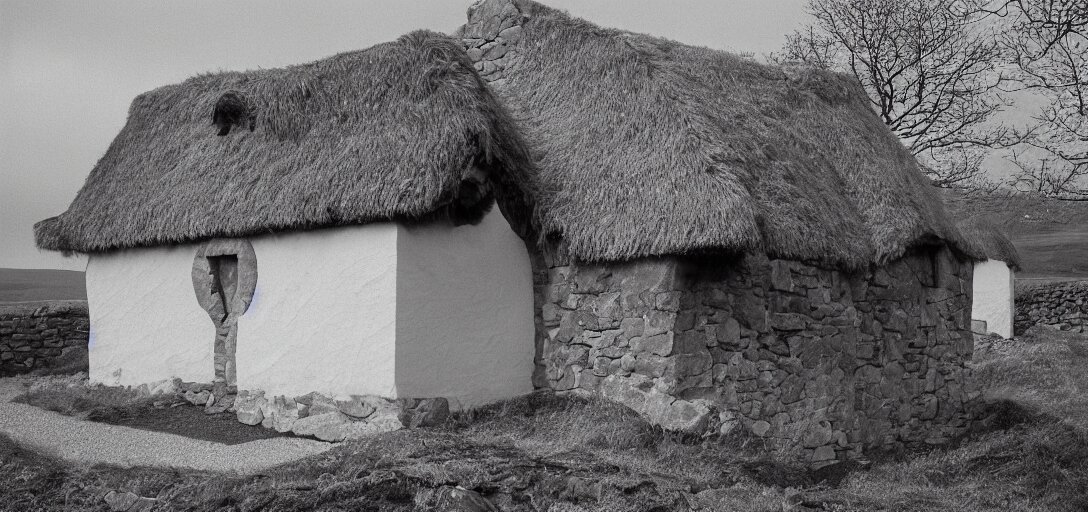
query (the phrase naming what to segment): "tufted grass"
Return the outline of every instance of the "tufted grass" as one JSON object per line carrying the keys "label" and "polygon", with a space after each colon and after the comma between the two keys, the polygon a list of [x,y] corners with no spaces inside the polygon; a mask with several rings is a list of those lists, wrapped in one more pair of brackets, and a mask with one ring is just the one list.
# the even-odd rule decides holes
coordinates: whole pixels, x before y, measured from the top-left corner
{"label": "tufted grass", "polygon": [[121,417],[125,412],[148,407],[158,398],[152,399],[132,388],[103,386],[85,386],[86,373],[78,373],[73,375],[37,379],[27,392],[13,399],[14,402],[23,403],[69,416],[73,416],[96,421],[104,421]]}
{"label": "tufted grass", "polygon": [[1015,341],[998,341],[976,352],[976,378],[987,385],[987,395],[993,399],[1005,399],[1051,418],[1056,422],[1078,429],[1088,431],[1088,336],[1041,327],[1033,327]]}
{"label": "tufted grass", "polygon": [[1088,511],[1088,340],[1088,336],[1036,328],[1015,340],[996,340],[976,345],[975,374],[988,402],[983,428],[949,448],[916,454],[901,460],[875,465],[870,471],[854,473],[840,489],[818,492],[815,496],[843,506],[842,510],[961,510]]}
{"label": "tufted grass", "polygon": [[539,393],[455,416],[441,427],[395,432],[341,445],[331,451],[256,475],[238,476],[156,469],[73,466],[32,452],[0,436],[0,480],[14,484],[0,487],[0,509],[81,510],[104,509],[103,494],[118,489],[157,499],[168,510],[427,510],[423,503],[431,488],[456,484],[482,493],[504,510],[716,510],[761,511],[804,510],[799,506],[834,511],[863,510],[914,511],[1080,511],[1088,508],[1088,394],[1081,392],[1088,383],[1088,337],[1033,329],[1022,340],[981,343],[976,353],[976,373],[989,401],[981,428],[952,446],[874,460],[870,468],[847,473],[837,487],[816,482],[818,477],[796,466],[763,455],[758,440],[740,436],[727,439],[703,439],[674,435],[652,427],[628,410],[600,400]]}

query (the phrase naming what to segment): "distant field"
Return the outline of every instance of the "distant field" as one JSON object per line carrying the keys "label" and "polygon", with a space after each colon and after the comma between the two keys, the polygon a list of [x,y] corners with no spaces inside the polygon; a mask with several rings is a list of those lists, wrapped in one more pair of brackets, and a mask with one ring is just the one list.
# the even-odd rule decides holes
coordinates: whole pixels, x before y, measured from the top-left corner
{"label": "distant field", "polygon": [[0,268],[0,302],[15,302],[49,300],[86,300],[86,290],[84,276],[85,272],[61,270],[29,269],[16,269]]}
{"label": "distant field", "polygon": [[1079,226],[1061,226],[1065,228],[1050,232],[1016,233],[1011,238],[1025,262],[1024,277],[1070,277],[1083,278],[1088,277],[1088,224]]}
{"label": "distant field", "polygon": [[942,191],[950,212],[958,218],[982,216],[1005,230],[1023,259],[1023,270],[1017,277],[1031,280],[1048,281],[1079,279],[1088,279],[1088,202],[1062,201],[1035,197],[970,194],[950,191]]}

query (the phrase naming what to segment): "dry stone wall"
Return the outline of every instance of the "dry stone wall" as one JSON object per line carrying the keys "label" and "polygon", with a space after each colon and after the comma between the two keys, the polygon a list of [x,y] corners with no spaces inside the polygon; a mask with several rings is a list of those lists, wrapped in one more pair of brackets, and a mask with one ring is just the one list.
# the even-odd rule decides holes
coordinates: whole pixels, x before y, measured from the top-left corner
{"label": "dry stone wall", "polygon": [[[644,259],[624,264],[573,264],[556,247],[541,249],[529,243],[534,270],[536,321],[535,387],[596,393],[627,405],[665,428],[698,433],[749,431],[776,449],[792,450],[817,465],[858,455],[863,449],[925,443],[939,444],[966,430],[977,392],[972,389],[969,362],[974,345],[970,328],[972,264],[958,259],[945,249],[914,253],[884,268],[852,274],[756,255],[734,258]],[[480,75],[499,90],[519,64],[518,48],[526,16],[513,1],[491,0],[474,3],[460,36]]]}
{"label": "dry stone wall", "polygon": [[0,377],[13,375],[49,366],[61,356],[70,357],[73,351],[87,352],[89,324],[87,304],[83,301],[66,301],[46,304],[38,303],[0,305]]}
{"label": "dry stone wall", "polygon": [[601,265],[572,263],[553,250],[535,257],[534,279],[538,312],[536,385],[562,391],[585,390],[624,403],[665,428],[698,433],[730,433],[740,428],[764,439],[773,449],[791,450],[816,465],[857,456],[865,448],[893,448],[921,443],[940,444],[965,431],[978,393],[971,388],[970,360],[974,346],[970,328],[972,266],[944,249],[910,255],[886,267],[855,275],[757,255],[734,258],[670,258]]}
{"label": "dry stone wall", "polygon": [[1088,280],[1079,282],[1061,283],[1038,287],[1016,293],[1015,303],[1014,332],[1020,334],[1032,326],[1039,325],[1075,332],[1085,332],[1088,325]]}

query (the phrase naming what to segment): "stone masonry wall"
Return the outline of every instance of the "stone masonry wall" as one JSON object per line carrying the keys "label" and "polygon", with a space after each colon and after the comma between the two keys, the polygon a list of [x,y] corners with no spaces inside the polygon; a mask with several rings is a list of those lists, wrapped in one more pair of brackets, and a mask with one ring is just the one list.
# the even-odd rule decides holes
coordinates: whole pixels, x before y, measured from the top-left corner
{"label": "stone masonry wall", "polygon": [[[625,264],[575,265],[551,248],[544,251],[529,243],[534,272],[536,323],[535,387],[595,392],[627,405],[665,428],[703,433],[748,430],[776,448],[797,450],[816,465],[855,456],[866,448],[942,442],[965,430],[974,398],[967,366],[974,346],[970,328],[972,263],[958,260],[947,250],[913,254],[882,269],[854,275],[754,255],[728,262],[720,259],[646,259]],[[519,62],[518,48],[526,15],[510,0],[476,1],[460,36],[481,77],[500,90]]]}
{"label": "stone masonry wall", "polygon": [[886,267],[854,275],[766,257],[646,259],[624,264],[584,265],[571,263],[553,251],[535,257],[534,277],[538,315],[536,385],[561,391],[588,390],[625,404],[665,428],[700,433],[747,430],[778,450],[791,450],[815,465],[858,456],[864,448],[894,448],[921,443],[940,444],[966,430],[976,394],[971,388],[968,363],[974,350],[970,326],[972,266],[944,249],[910,255]]}
{"label": "stone masonry wall", "polygon": [[48,366],[56,359],[73,351],[87,351],[89,320],[86,301],[69,301],[48,304],[22,304],[0,305],[0,377],[13,375]]}
{"label": "stone masonry wall", "polygon": [[1014,332],[1020,334],[1036,324],[1074,332],[1086,332],[1088,325],[1088,281],[1060,283],[1032,288],[1021,292],[1017,292],[1015,302]]}

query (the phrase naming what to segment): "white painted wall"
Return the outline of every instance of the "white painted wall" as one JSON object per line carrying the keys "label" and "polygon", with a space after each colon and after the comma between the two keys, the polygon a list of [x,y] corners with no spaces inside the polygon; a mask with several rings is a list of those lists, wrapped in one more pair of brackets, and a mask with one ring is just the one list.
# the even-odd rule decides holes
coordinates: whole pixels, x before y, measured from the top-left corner
{"label": "white painted wall", "polygon": [[533,293],[531,269],[525,244],[511,229],[497,208],[493,208],[479,225],[454,227],[436,224],[414,227],[398,227],[398,251],[396,379],[398,396],[404,397],[444,397],[450,400],[451,408],[468,408],[532,392],[531,376],[533,368]]}
{"label": "white painted wall", "polygon": [[395,224],[383,223],[252,238],[257,264],[257,286],[251,306],[238,322],[237,353],[237,384],[239,389],[263,390],[270,395],[296,396],[314,391],[329,395],[370,394],[395,397],[395,366],[397,267],[397,228]]}
{"label": "white painted wall", "polygon": [[[250,239],[257,259],[257,284],[251,306],[238,321],[236,363],[238,389],[263,390],[270,395],[296,396],[314,391],[329,395],[374,394],[389,397],[446,397],[456,410],[532,392],[533,347],[532,280],[527,250],[496,208],[477,226],[428,225],[410,228],[388,223],[263,236]],[[137,250],[91,256],[87,272],[91,319],[91,380],[114,385],[135,385],[174,377],[209,383],[213,378],[214,324],[197,302],[190,274],[197,245]]]}
{"label": "white painted wall", "polygon": [[190,246],[128,250],[89,256],[86,277],[90,320],[89,353],[91,381],[111,385],[134,385],[175,377],[190,381],[210,382],[214,375],[212,358],[215,328],[207,314],[196,302],[191,277],[192,262],[197,248]]}
{"label": "white painted wall", "polygon": [[1012,271],[1004,262],[996,260],[988,260],[975,264],[973,278],[973,302],[972,319],[987,322],[987,331],[995,333],[1007,338],[1012,338],[1014,310],[1014,276]]}

